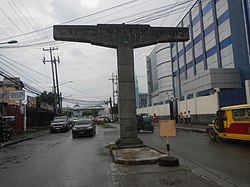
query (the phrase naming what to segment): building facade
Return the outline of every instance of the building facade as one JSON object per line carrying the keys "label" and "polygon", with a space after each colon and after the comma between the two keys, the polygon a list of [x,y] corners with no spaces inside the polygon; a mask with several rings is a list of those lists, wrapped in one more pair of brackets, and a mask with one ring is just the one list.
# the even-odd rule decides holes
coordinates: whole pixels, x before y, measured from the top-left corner
{"label": "building facade", "polygon": [[163,104],[172,97],[173,97],[173,83],[172,68],[171,61],[170,48],[170,44],[157,44],[156,46],[149,55],[146,60],[147,65],[147,69],[148,91],[148,103],[151,107],[151,105]]}
{"label": "building facade", "polygon": [[[164,119],[170,117],[170,105],[167,101],[172,100],[176,101],[177,109],[178,113],[190,110],[194,122],[206,124],[214,119],[216,112],[220,107],[238,104],[250,103],[250,34],[250,0],[198,0],[177,25],[177,27],[189,27],[189,32],[190,40],[186,42],[182,42],[167,44],[160,44],[156,46],[147,58],[148,93],[149,99],[149,104],[147,108],[141,108],[137,113],[143,113],[147,112],[151,114],[156,113],[160,117]],[[169,94],[163,94],[164,90]],[[171,88],[173,94],[171,96]]]}
{"label": "building facade", "polygon": [[148,93],[140,93],[139,96],[139,108],[146,107],[148,106]]}
{"label": "building facade", "polygon": [[250,25],[249,18],[249,0],[198,0],[178,25],[178,27],[188,27],[190,34],[190,40],[186,42],[171,43],[171,54],[173,71],[174,95],[181,100],[204,96],[214,94],[214,92],[219,92],[219,106],[247,103],[245,81],[250,80],[249,57],[249,31]]}

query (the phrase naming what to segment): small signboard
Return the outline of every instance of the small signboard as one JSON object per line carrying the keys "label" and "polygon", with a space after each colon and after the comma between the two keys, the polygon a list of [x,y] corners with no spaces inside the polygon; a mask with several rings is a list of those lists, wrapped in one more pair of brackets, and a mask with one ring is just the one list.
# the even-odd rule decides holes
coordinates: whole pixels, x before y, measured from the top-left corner
{"label": "small signboard", "polygon": [[15,91],[10,91],[9,94],[9,100],[24,100],[25,98],[25,92],[22,90],[19,90]]}
{"label": "small signboard", "polygon": [[165,137],[176,136],[176,125],[175,120],[161,120],[159,121],[160,131],[160,135],[161,137]]}

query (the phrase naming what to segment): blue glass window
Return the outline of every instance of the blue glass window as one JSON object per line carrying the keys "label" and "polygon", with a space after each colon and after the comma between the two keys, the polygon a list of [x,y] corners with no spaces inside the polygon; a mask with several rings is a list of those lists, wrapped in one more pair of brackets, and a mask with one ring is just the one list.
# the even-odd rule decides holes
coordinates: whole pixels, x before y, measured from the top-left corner
{"label": "blue glass window", "polygon": [[204,59],[203,54],[199,56],[195,59],[196,63],[197,64],[203,61]]}
{"label": "blue glass window", "polygon": [[164,104],[164,101],[160,101],[162,102],[159,102],[159,106],[160,105]]}
{"label": "blue glass window", "polygon": [[203,17],[207,12],[208,14],[209,10],[211,10],[212,8],[212,2],[209,2],[202,10]]}
{"label": "blue glass window", "polygon": [[201,34],[199,34],[194,40],[194,46],[196,44],[202,39]]}
{"label": "blue glass window", "polygon": [[229,36],[229,37],[220,42],[220,48],[221,50],[225,48],[231,44],[232,44],[231,36]]}
{"label": "blue glass window", "polygon": [[174,48],[176,43],[171,43],[171,48]]}
{"label": "blue glass window", "polygon": [[172,62],[176,61],[177,57],[175,55],[172,59]]}
{"label": "blue glass window", "polygon": [[193,65],[193,61],[189,62],[187,65],[187,69],[191,68]]}
{"label": "blue glass window", "polygon": [[180,74],[184,72],[185,70],[185,66],[184,66],[180,68]]}
{"label": "blue glass window", "polygon": [[214,28],[214,23],[213,23],[207,27],[204,31],[205,36],[206,36],[212,32],[213,32],[215,27]]}
{"label": "blue glass window", "polygon": [[182,95],[180,98],[180,101],[184,101],[185,99],[184,95],[183,97]]}
{"label": "blue glass window", "polygon": [[191,99],[195,96],[193,94],[189,94],[188,96],[187,94],[187,99]]}
{"label": "blue glass window", "polygon": [[228,18],[229,20],[229,12],[227,11],[221,15],[217,20],[218,20],[218,25],[220,25],[226,21]]}
{"label": "blue glass window", "polygon": [[178,70],[174,72],[173,75],[174,77],[179,76],[179,71]]}
{"label": "blue glass window", "polygon": [[178,57],[181,57],[183,55],[184,51],[183,49],[178,53]]}
{"label": "blue glass window", "polygon": [[189,44],[185,46],[185,51],[187,52],[190,48],[191,50],[191,43],[189,43]]}
{"label": "blue glass window", "polygon": [[192,24],[194,26],[197,24],[200,19],[200,15],[199,14],[193,19]]}
{"label": "blue glass window", "polygon": [[208,58],[217,52],[216,46],[213,47],[206,51],[206,57]]}
{"label": "blue glass window", "polygon": [[197,97],[206,96],[210,95],[214,93],[214,89],[207,89],[209,90],[204,90],[196,93],[196,95]]}

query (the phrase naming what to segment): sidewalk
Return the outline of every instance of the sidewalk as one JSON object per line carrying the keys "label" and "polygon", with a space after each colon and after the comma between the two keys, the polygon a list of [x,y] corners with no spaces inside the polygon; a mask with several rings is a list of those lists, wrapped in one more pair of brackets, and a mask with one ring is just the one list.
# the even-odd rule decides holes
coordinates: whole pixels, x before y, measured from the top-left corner
{"label": "sidewalk", "polygon": [[42,136],[49,133],[49,127],[47,126],[48,127],[44,126],[46,127],[41,126],[43,127],[37,127],[27,128],[27,131],[19,134],[13,134],[13,137],[12,135],[11,140],[4,142],[0,142],[0,148],[5,147],[9,145],[15,144],[20,142],[35,138]]}
{"label": "sidewalk", "polygon": [[189,124],[191,125],[187,124],[177,124],[176,127],[177,129],[190,131],[203,133],[207,133],[207,130],[208,126],[204,124]]}

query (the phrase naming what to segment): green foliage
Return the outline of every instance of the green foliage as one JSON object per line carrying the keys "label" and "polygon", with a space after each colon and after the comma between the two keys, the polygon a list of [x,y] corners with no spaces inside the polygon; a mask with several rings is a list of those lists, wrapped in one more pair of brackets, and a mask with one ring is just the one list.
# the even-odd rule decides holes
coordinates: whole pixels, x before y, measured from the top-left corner
{"label": "green foliage", "polygon": [[117,149],[117,145],[115,144],[110,144],[105,147],[108,148],[111,153],[112,150],[116,150]]}
{"label": "green foliage", "polygon": [[46,91],[45,91],[40,94],[42,95],[37,96],[37,102],[39,107],[40,105],[41,104],[39,103],[44,102],[48,104],[53,106],[55,101],[55,94],[52,92],[47,93]]}
{"label": "green foliage", "polygon": [[82,112],[82,116],[91,116],[96,117],[98,114],[98,110],[94,109],[88,109],[90,110],[86,110]]}
{"label": "green foliage", "polygon": [[114,127],[104,122],[99,125],[103,128],[114,128]]}
{"label": "green foliage", "polygon": [[73,116],[73,112],[71,111],[62,111],[62,115],[64,116],[68,116],[69,117]]}

